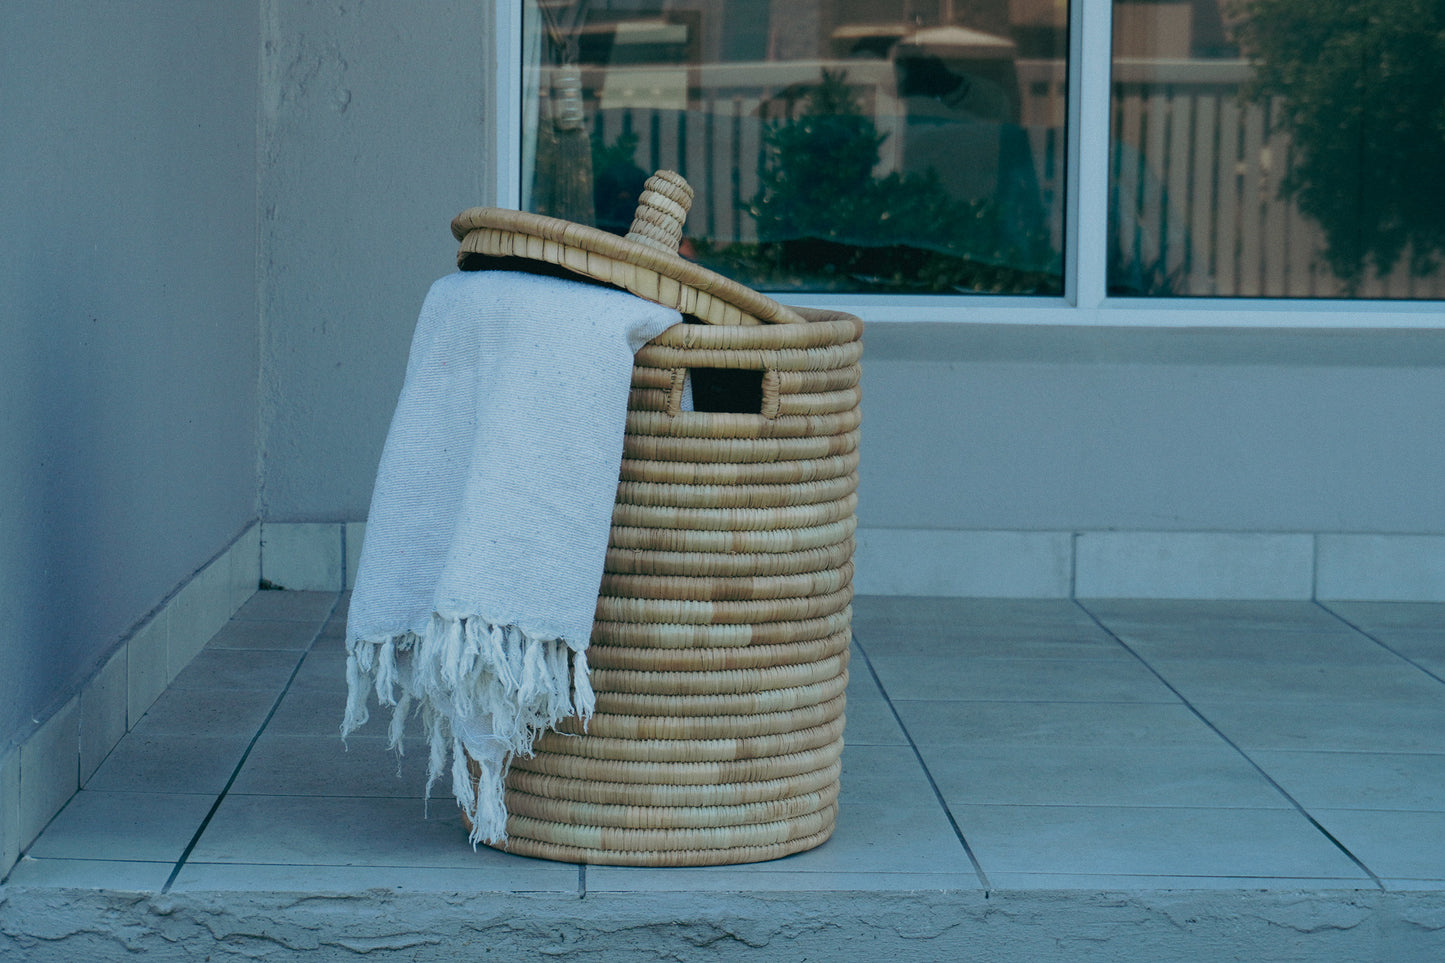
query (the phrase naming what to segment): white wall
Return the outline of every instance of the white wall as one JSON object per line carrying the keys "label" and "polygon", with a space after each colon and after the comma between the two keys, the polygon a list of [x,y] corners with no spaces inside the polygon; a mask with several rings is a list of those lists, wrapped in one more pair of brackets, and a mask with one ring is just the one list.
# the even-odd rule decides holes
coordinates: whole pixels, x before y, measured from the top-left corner
{"label": "white wall", "polygon": [[990,530],[1300,532],[1445,534],[1445,447],[1437,441],[1445,418],[1445,331],[1287,331],[1121,329],[876,325],[865,334],[865,417],[860,524],[872,528]]}
{"label": "white wall", "polygon": [[262,0],[264,40],[262,56],[261,287],[263,374],[261,402],[262,514],[270,522],[364,519],[381,446],[399,390],[416,315],[430,282],[456,269],[449,220],[463,209],[485,203],[484,186],[493,177],[486,138],[485,91],[491,68],[488,4],[469,0],[432,0],[420,4]]}
{"label": "white wall", "polygon": [[7,0],[0,8],[0,172],[0,521],[0,753],[75,693],[136,623],[236,537],[255,518],[257,338],[255,251],[257,11],[254,5],[206,5],[180,0],[96,4],[62,0]]}

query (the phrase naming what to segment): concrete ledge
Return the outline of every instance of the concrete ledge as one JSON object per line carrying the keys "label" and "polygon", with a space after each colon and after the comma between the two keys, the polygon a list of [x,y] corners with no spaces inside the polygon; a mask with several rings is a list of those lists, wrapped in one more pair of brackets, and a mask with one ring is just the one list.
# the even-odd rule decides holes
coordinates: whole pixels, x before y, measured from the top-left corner
{"label": "concrete ledge", "polygon": [[461,958],[532,959],[556,956],[578,961],[737,960],[932,963],[939,960],[1038,961],[1195,961],[1225,959],[1340,961],[1436,959],[1445,919],[1439,892],[1193,890],[1128,892],[1082,890],[938,891],[673,892],[618,894],[435,893],[376,890],[360,893],[205,892],[164,895],[8,887],[0,892],[0,956],[45,963],[145,954],[147,961],[246,960],[318,953],[325,959],[363,955],[370,960],[451,961]]}
{"label": "concrete ledge", "polygon": [[135,626],[80,690],[0,762],[0,878],[4,877],[41,830],[87,780],[118,741],[131,729],[166,687],[257,588],[259,580],[260,525],[253,525],[181,586],[160,607]]}

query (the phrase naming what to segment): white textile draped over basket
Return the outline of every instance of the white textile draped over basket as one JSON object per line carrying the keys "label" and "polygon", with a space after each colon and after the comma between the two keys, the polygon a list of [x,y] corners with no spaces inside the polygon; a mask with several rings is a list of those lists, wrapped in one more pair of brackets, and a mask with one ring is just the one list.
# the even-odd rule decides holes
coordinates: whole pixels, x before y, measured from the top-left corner
{"label": "white textile draped over basket", "polygon": [[[349,697],[341,732],[346,735],[367,721],[369,691],[393,711],[390,742],[399,750],[405,717],[418,709],[430,745],[428,790],[451,758],[453,792],[473,823],[472,843],[506,838],[502,780],[512,754],[529,754],[538,734],[570,715],[590,716],[594,702],[585,657],[600,588],[621,461],[633,356],[642,345],[681,319],[678,312],[610,288],[524,272],[457,272],[434,283],[420,311],[402,391],[381,458],[350,608],[347,632]],[[482,769],[478,790],[474,794],[463,748]]]}

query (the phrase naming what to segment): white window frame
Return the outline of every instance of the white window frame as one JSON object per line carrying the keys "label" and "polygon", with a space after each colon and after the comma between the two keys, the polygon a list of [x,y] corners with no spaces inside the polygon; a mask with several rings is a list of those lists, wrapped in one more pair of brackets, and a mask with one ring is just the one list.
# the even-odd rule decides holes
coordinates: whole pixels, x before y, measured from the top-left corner
{"label": "white window frame", "polygon": [[[1112,0],[1070,0],[1069,90],[1063,296],[785,294],[789,303],[851,311],[872,322],[1084,326],[1116,328],[1369,329],[1445,329],[1445,300],[1422,300],[1111,297],[1106,287],[1111,60]],[[493,204],[514,208],[520,205],[522,84],[521,58],[522,4],[493,0],[493,83],[489,98],[495,178]],[[1083,225],[1098,226],[1087,233]]]}

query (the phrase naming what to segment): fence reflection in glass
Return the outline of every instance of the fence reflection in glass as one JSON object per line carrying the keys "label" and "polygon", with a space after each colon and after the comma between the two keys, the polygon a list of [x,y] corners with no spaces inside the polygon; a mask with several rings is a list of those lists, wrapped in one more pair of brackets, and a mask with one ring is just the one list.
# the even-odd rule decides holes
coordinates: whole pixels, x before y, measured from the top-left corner
{"label": "fence reflection in glass", "polygon": [[1429,0],[1114,0],[1109,291],[1121,295],[1445,298],[1445,177],[1445,2]]}
{"label": "fence reflection in glass", "polygon": [[999,0],[966,4],[940,0],[642,0],[532,0],[524,18],[524,116],[523,207],[625,234],[643,178],[657,167],[678,170],[697,189],[683,254],[750,285],[768,290],[915,293],[989,292],[1058,294],[1062,291],[1064,67],[1066,8],[1054,0]]}

